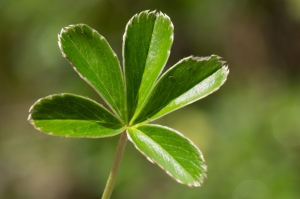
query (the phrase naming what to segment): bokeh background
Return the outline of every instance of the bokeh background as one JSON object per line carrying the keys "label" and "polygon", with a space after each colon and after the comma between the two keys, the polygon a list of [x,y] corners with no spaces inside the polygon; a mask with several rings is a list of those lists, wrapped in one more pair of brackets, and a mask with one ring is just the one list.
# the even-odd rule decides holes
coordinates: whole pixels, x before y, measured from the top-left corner
{"label": "bokeh background", "polygon": [[93,199],[100,198],[112,163],[117,143],[118,137],[103,139],[69,139],[49,136],[38,132],[27,121],[29,107],[38,99],[51,94],[67,92],[87,96],[101,102],[95,91],[79,78],[67,61],[62,57],[57,44],[57,35],[63,27],[71,24],[84,23],[99,31],[108,41],[121,60],[122,36],[127,22],[134,14],[144,10],[159,10],[169,15],[175,27],[175,36],[171,55],[166,67],[172,66],[180,59],[189,55],[206,56],[217,53],[229,63],[230,71],[228,80],[220,90],[204,99],[166,116],[155,123],[168,125],[189,137],[203,151],[208,169],[207,178],[202,188],[190,188],[177,183],[156,166],[147,161],[132,145],[128,143],[121,166],[112,198],[151,199],[284,199],[300,199],[300,0],[128,0],[0,0],[0,169],[0,199]]}

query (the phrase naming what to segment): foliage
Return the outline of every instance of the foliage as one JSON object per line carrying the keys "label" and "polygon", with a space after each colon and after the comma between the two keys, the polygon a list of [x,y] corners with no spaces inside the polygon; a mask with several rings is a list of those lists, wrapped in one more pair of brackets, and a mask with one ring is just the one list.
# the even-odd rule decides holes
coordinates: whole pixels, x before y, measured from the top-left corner
{"label": "foliage", "polygon": [[191,186],[200,186],[205,176],[206,168],[202,154],[192,142],[180,133],[170,128],[158,125],[146,124],[204,97],[217,90],[226,80],[228,73],[228,69],[218,56],[214,55],[207,57],[188,57],[183,59],[161,75],[163,69],[168,59],[173,39],[173,26],[168,16],[159,12],[144,11],[136,15],[128,22],[123,39],[123,71],[116,55],[111,48],[105,38],[88,26],[83,24],[73,25],[63,28],[59,36],[59,44],[62,54],[71,64],[80,77],[93,87],[109,106],[110,110],[94,101],[84,97],[66,93],[53,95],[39,100],[30,108],[29,122],[39,130],[52,135],[70,137],[99,138],[113,136],[126,131],[128,138],[141,153],[149,160],[156,163],[178,182]]}

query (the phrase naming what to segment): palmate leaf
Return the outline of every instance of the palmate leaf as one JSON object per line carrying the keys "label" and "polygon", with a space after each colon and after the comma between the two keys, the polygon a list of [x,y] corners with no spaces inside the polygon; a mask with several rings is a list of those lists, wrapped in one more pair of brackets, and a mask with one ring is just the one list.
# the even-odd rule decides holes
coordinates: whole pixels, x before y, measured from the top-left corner
{"label": "palmate leaf", "polygon": [[158,125],[137,125],[136,127],[132,127],[127,130],[129,139],[141,153],[145,155],[149,161],[156,163],[178,182],[185,184],[189,186],[200,186],[203,182],[205,176],[206,168],[203,157],[201,153],[193,143],[178,132],[172,129]]}
{"label": "palmate leaf", "polygon": [[102,106],[97,103],[96,102],[84,97],[71,94],[61,94],[59,95],[54,95],[38,100],[30,109],[31,114],[30,114],[28,119],[32,125],[41,131],[52,135],[68,137],[79,137],[98,138],[116,135],[125,130],[124,124],[120,121],[112,114]]}
{"label": "palmate leaf", "polygon": [[[123,74],[116,54],[112,50],[107,41],[98,32],[83,24],[73,25],[63,28],[59,36],[59,46],[63,55],[73,66],[76,72],[99,93],[114,113],[112,113],[96,102],[84,97],[70,94],[53,95],[39,100],[30,108],[29,122],[40,131],[53,135],[71,137],[101,138],[116,135],[126,130],[129,139],[141,153],[145,155],[149,160],[156,163],[178,182],[191,186],[200,186],[205,176],[206,168],[202,154],[193,143],[178,132],[167,127],[145,124],[204,97],[217,90],[226,80],[228,73],[227,67],[220,57],[213,55],[209,57],[189,57],[181,60],[166,72],[160,76],[170,54],[170,50],[173,40],[173,26],[168,16],[159,12],[144,11],[132,17],[127,25],[123,40]],[[127,134],[122,134],[123,139]]]}
{"label": "palmate leaf", "polygon": [[148,95],[153,85],[166,63],[169,56],[173,38],[173,26],[168,16],[159,12],[153,12],[145,11],[135,16],[127,23],[123,44],[124,70],[126,79],[128,119],[130,119],[134,113],[135,109],[140,107]]}
{"label": "palmate leaf", "polygon": [[59,36],[59,45],[63,56],[67,58],[73,66],[76,72],[99,93],[102,97],[117,115],[124,120],[125,112],[125,98],[123,77],[118,59],[116,55],[112,50],[107,41],[98,32],[83,24],[78,24],[63,28]]}
{"label": "palmate leaf", "polygon": [[132,119],[131,124],[136,124],[141,122],[153,120],[175,110],[193,102],[211,93],[221,86],[225,81],[228,73],[227,68],[217,55],[211,55],[213,56],[200,58],[198,57],[189,57],[182,60],[176,64],[165,73],[160,78],[151,92],[148,98],[144,103],[144,105],[139,111],[138,109]]}

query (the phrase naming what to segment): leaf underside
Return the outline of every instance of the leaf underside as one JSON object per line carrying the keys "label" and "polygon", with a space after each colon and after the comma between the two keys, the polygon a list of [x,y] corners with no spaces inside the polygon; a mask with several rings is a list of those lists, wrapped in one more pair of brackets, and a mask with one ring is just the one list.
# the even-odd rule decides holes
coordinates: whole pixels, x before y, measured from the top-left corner
{"label": "leaf underside", "polygon": [[190,186],[200,186],[203,182],[205,175],[206,167],[201,153],[193,143],[178,132],[172,129],[158,125],[151,125],[139,125],[136,127],[129,128],[127,131],[129,139],[141,153],[145,155],[149,161],[156,163],[178,182]]}
{"label": "leaf underside", "polygon": [[121,133],[125,128],[123,124],[112,114],[102,106],[95,102],[87,98],[71,94],[62,94],[58,95],[54,95],[38,100],[30,109],[29,121],[39,130],[48,134],[59,136],[72,137],[79,137],[98,138],[112,136]]}

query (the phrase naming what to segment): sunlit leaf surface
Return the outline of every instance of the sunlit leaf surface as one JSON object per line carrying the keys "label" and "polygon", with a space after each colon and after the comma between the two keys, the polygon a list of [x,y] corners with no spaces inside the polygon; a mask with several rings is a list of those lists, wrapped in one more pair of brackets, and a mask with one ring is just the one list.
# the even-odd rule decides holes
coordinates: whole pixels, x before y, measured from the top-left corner
{"label": "sunlit leaf surface", "polygon": [[170,50],[173,39],[173,26],[168,16],[159,12],[152,12],[144,11],[137,15],[136,15],[128,22],[124,36],[123,50],[124,62],[124,68],[126,80],[127,92],[127,98],[128,114],[129,120],[137,107],[138,110],[141,107],[149,93],[153,85],[166,63],[170,53]]}
{"label": "sunlit leaf surface", "polygon": [[123,40],[123,71],[117,57],[105,39],[97,32],[88,26],[83,24],[73,25],[63,28],[59,36],[59,44],[62,54],[72,65],[77,73],[99,93],[111,109],[112,113],[101,105],[85,97],[69,94],[54,95],[38,100],[30,110],[29,120],[34,127],[43,132],[53,135],[69,137],[76,137],[99,138],[113,136],[127,130],[127,136],[137,149],[151,161],[158,165],[177,181],[192,187],[201,186],[206,175],[206,168],[203,157],[200,151],[191,141],[175,130],[162,126],[145,124],[196,101],[216,91],[226,80],[228,73],[228,68],[218,55],[206,57],[188,57],[181,60],[162,75],[160,75],[170,55],[170,50],[173,40],[173,24],[168,16],[160,12],[144,11],[133,16],[127,24]]}
{"label": "sunlit leaf surface", "polygon": [[[220,60],[218,56],[214,55],[209,57],[189,57],[182,60],[175,65],[165,73],[163,75],[159,80],[151,92],[149,97],[143,106],[142,111],[136,112],[130,124],[134,124],[149,120],[156,114],[166,107],[159,115],[164,115],[170,112],[194,101],[214,91],[223,83],[226,78],[226,68],[222,73],[218,72],[225,64]],[[207,82],[211,82],[208,86]]]}
{"label": "sunlit leaf surface", "polygon": [[63,55],[69,60],[81,77],[93,87],[102,97],[114,111],[119,116],[123,118],[125,114],[125,99],[123,79],[119,62],[117,56],[112,50],[107,41],[98,32],[83,24],[69,26],[63,29],[62,30],[59,36],[59,44]]}
{"label": "sunlit leaf surface", "polygon": [[121,133],[124,129],[124,125],[113,115],[103,107],[97,103],[87,98],[70,94],[62,94],[60,95],[54,95],[38,100],[30,109],[29,121],[40,131],[53,135],[71,137],[83,137],[96,138],[112,136]]}
{"label": "sunlit leaf surface", "polygon": [[129,139],[141,153],[145,155],[149,161],[156,163],[178,182],[185,184],[189,186],[200,186],[202,183],[205,176],[206,167],[201,153],[193,143],[178,132],[172,129],[165,127],[157,125],[138,125],[137,127],[133,127],[128,129],[128,135]]}
{"label": "sunlit leaf surface", "polygon": [[228,73],[229,72],[227,67],[223,67],[217,71],[186,92],[184,94],[173,100],[166,106],[153,116],[149,120],[154,120],[167,114],[173,111],[181,108],[198,100],[203,98],[219,89],[219,87],[223,85],[223,83],[225,83]]}

